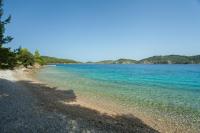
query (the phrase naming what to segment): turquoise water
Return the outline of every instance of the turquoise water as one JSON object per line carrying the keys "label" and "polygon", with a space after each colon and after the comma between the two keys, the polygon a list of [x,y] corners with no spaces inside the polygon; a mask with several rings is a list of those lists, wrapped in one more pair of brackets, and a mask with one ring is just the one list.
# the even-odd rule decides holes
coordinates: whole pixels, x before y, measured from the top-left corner
{"label": "turquoise water", "polygon": [[88,65],[84,64],[85,65],[64,65],[50,66],[40,70],[40,72],[36,75],[39,79],[50,84],[58,86],[61,88],[68,88],[72,89],[77,93],[94,100],[97,99],[103,103],[106,101],[114,103],[118,106],[122,108],[130,109],[135,108],[139,110],[144,110],[149,114],[157,117],[161,116],[165,116],[182,124],[189,124],[191,128],[195,128],[200,129],[199,124],[200,126],[200,65],[91,65],[93,64]]}

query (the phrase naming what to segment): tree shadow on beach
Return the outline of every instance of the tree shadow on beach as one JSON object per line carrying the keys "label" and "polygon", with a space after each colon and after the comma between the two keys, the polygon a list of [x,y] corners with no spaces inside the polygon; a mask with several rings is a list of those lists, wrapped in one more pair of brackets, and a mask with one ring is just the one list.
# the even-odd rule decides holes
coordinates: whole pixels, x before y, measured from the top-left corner
{"label": "tree shadow on beach", "polygon": [[[103,114],[98,111],[78,105],[74,104],[65,104],[76,101],[76,96],[73,90],[59,90],[58,88],[54,87],[49,87],[44,84],[36,83],[29,81],[18,81],[14,83],[17,85],[23,86],[28,89],[31,93],[37,100],[37,106],[38,106],[45,112],[50,112],[57,113],[62,115],[66,122],[66,126],[62,126],[59,128],[63,128],[62,132],[116,132],[120,133],[124,132],[129,133],[157,133],[158,131],[145,124],[145,123],[136,117],[132,115],[129,114],[125,115],[121,115],[111,116],[107,114]],[[57,121],[55,117],[52,117],[53,121]]]}

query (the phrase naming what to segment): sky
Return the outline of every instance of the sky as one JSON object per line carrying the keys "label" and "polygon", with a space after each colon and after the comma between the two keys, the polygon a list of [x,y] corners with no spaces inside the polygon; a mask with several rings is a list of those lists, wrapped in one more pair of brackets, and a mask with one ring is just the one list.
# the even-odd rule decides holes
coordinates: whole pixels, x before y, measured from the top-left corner
{"label": "sky", "polygon": [[5,16],[11,14],[12,16],[12,21],[7,27],[6,34],[11,35],[15,38],[8,46],[14,48],[21,46],[27,48],[32,52],[38,49],[42,55],[73,59],[81,61],[96,61],[108,59],[128,58],[137,60],[155,55],[167,55],[171,54],[190,55],[195,55],[200,54],[200,0],[4,0],[4,8]]}

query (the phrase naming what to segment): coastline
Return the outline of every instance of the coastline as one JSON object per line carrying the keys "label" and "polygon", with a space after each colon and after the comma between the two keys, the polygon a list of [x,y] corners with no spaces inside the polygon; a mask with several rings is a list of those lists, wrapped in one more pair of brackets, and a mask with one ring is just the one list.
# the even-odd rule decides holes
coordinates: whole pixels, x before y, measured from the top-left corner
{"label": "coastline", "polygon": [[[86,120],[86,123],[91,120],[96,122],[95,128],[103,125],[103,127],[108,133],[109,129],[105,128],[104,126],[105,124],[109,126],[113,127],[120,131],[127,130],[127,132],[148,132],[163,132],[193,132],[195,131],[186,130],[186,127],[182,129],[177,126],[177,130],[175,127],[171,127],[165,124],[167,123],[162,120],[155,120],[150,117],[144,116],[140,112],[128,113],[121,112],[117,110],[110,108],[102,107],[91,102],[78,95],[72,90],[61,90],[56,87],[52,87],[37,80],[34,75],[40,69],[17,69],[19,70],[7,71],[3,71],[5,73],[4,76],[8,74],[7,80],[18,82],[27,88],[34,96],[39,102],[40,106],[44,106],[45,110],[52,110],[60,113],[65,115],[76,116],[80,119]],[[0,78],[5,78],[2,75],[2,70],[0,72]],[[72,109],[70,111],[66,109],[66,107]],[[99,118],[101,119],[99,122]],[[78,107],[80,108],[73,108]],[[114,130],[113,128],[110,129]]]}
{"label": "coastline", "polygon": [[[0,118],[8,119],[9,123],[4,122],[0,124],[0,132],[19,131],[31,131],[64,132],[68,131],[75,132],[124,132],[122,131],[131,132],[148,132],[156,133],[159,132],[146,124],[141,120],[134,116],[129,114],[112,115],[101,110],[97,110],[89,107],[81,103],[77,102],[77,97],[73,91],[74,90],[60,90],[55,87],[50,87],[33,78],[32,74],[36,71],[35,69],[31,70],[31,69],[20,69],[16,70],[6,70],[0,71],[0,103],[1,107],[0,112]],[[12,111],[8,109],[13,108]],[[61,129],[56,129],[59,127]]]}
{"label": "coastline", "polygon": [[[75,91],[77,97],[75,102],[70,103],[79,105],[92,109],[96,110],[102,113],[105,113],[112,116],[120,115],[124,115],[129,114],[135,116],[140,119],[145,123],[151,127],[155,129],[160,132],[181,132],[192,133],[199,132],[198,125],[196,127],[190,123],[186,122],[182,122],[182,120],[175,116],[176,117],[171,117],[168,115],[167,114],[169,113],[164,114],[158,111],[152,110],[151,111],[149,107],[143,108],[138,108],[138,106],[136,106],[129,108],[128,106],[128,108],[120,106],[116,102],[109,100],[111,99],[104,100],[103,97],[90,97],[91,94],[87,93],[83,95],[82,96],[82,92],[80,92],[74,88],[73,90]],[[63,86],[63,88],[61,87],[60,89],[72,89],[70,88],[64,88],[67,86]],[[43,81],[47,84],[52,84],[48,82],[48,79],[47,82]],[[33,78],[37,78],[37,75],[36,77]]]}

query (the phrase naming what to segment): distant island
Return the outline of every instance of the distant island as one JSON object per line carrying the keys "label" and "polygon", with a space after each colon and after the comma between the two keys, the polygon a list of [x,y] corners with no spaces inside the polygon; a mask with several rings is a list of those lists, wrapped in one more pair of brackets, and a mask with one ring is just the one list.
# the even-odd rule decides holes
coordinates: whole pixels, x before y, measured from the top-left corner
{"label": "distant island", "polygon": [[46,56],[42,56],[40,57],[44,60],[45,64],[200,64],[200,55],[193,56],[189,56],[173,55],[167,55],[165,56],[154,56],[140,60],[127,59],[123,58],[115,60],[106,60],[95,62],[90,61],[85,63],[78,61],[77,61],[70,59],[65,59],[53,57]]}
{"label": "distant island", "polygon": [[200,55],[193,56],[189,56],[173,55],[167,55],[165,56],[154,56],[140,60],[126,59],[111,60],[107,60],[95,62],[88,62],[86,63],[101,64],[200,64]]}
{"label": "distant island", "polygon": [[94,63],[99,64],[135,64],[138,62],[136,60],[128,59],[119,59],[117,60],[107,60],[96,62]]}
{"label": "distant island", "polygon": [[[95,62],[90,61],[85,63],[84,64],[200,64],[200,55],[191,56],[173,55],[168,55],[164,56],[154,56],[146,58],[141,60],[125,59],[124,58],[116,60],[106,60]],[[53,57],[46,56],[42,56],[40,57],[44,60],[45,64],[83,64],[83,63],[84,62],[77,61],[70,59],[65,59]]]}

